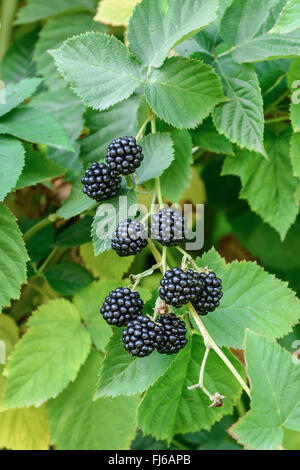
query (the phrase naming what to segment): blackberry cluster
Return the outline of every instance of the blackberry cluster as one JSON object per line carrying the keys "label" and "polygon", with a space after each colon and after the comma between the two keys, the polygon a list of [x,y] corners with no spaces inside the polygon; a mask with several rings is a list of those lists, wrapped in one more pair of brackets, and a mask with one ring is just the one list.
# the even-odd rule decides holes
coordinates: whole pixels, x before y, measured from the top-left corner
{"label": "blackberry cluster", "polygon": [[152,321],[147,316],[139,315],[132,320],[127,323],[127,328],[123,330],[122,336],[122,340],[124,344],[125,349],[133,356],[144,357],[150,355],[158,346],[162,339],[161,332],[161,327]]}
{"label": "blackberry cluster", "polygon": [[222,290],[222,283],[221,279],[217,278],[215,272],[210,272],[207,274],[203,272],[200,275],[202,282],[203,287],[201,293],[197,298],[193,305],[196,311],[201,315],[205,315],[209,312],[214,311],[219,305],[221,299],[223,295]]}
{"label": "blackberry cluster", "polygon": [[144,157],[142,153],[142,149],[141,146],[137,145],[135,137],[127,137],[119,138],[112,141],[108,148],[106,157],[106,161],[109,168],[114,174],[119,175],[123,175],[125,176],[135,172],[136,168],[140,167],[142,161]]}
{"label": "blackberry cluster", "polygon": [[142,224],[138,222],[128,219],[118,225],[116,232],[114,234],[111,245],[112,247],[120,257],[135,255],[141,252],[142,249],[147,246],[148,240],[148,234],[146,230]]}
{"label": "blackberry cluster", "polygon": [[86,171],[84,176],[81,181],[84,186],[83,191],[86,195],[95,200],[99,202],[100,201],[107,198],[114,197],[118,192],[120,188],[121,184],[121,177],[112,174],[107,165],[103,163],[99,163],[95,162]]}
{"label": "blackberry cluster", "polygon": [[174,314],[171,314],[167,316],[162,315],[158,317],[157,323],[161,324],[162,337],[161,341],[157,347],[157,351],[162,354],[166,354],[169,355],[178,353],[187,343],[186,334],[187,330],[186,329],[185,322],[178,319]]}
{"label": "blackberry cluster", "polygon": [[174,268],[171,270],[167,270],[161,281],[161,286],[159,291],[161,299],[165,301],[167,304],[172,305],[177,308],[179,308],[190,301],[193,302],[200,296],[202,289],[202,280],[199,273],[191,269],[184,271],[179,268]]}
{"label": "blackberry cluster", "polygon": [[175,211],[171,209],[164,208],[162,209],[152,217],[151,230],[151,234],[152,238],[157,240],[161,244],[168,247],[172,246],[176,246],[183,242],[185,238],[185,217],[183,217],[179,211]]}
{"label": "blackberry cluster", "polygon": [[135,317],[141,314],[144,304],[140,297],[139,292],[133,292],[128,288],[124,287],[120,287],[115,290],[110,292],[106,298],[104,303],[100,311],[107,323],[111,325],[115,325],[119,327],[124,325]]}

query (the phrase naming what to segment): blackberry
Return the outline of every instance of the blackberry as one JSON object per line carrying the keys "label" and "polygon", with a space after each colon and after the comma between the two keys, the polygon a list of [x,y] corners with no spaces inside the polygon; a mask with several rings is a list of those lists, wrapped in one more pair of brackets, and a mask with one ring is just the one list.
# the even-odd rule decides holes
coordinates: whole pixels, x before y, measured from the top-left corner
{"label": "blackberry", "polygon": [[125,221],[120,223],[117,228],[116,232],[114,233],[111,245],[112,247],[117,253],[121,257],[139,254],[143,248],[147,246],[148,235],[146,230],[142,224],[136,221],[131,221],[129,218]]}
{"label": "blackberry", "polygon": [[124,344],[125,349],[133,356],[144,357],[150,355],[159,344],[162,338],[161,331],[161,327],[152,321],[146,316],[140,315],[127,323],[127,327],[122,334],[122,340]]}
{"label": "blackberry", "polygon": [[120,287],[115,290],[110,292],[106,298],[102,307],[100,311],[108,324],[112,325],[121,326],[125,325],[129,321],[140,314],[144,306],[144,304],[140,297],[139,292],[132,292],[129,288],[125,287]]}
{"label": "blackberry", "polygon": [[185,237],[185,217],[183,217],[179,211],[175,211],[171,209],[164,208],[162,209],[152,217],[151,230],[151,234],[152,238],[157,240],[161,244],[165,246],[174,246],[178,245],[184,241]]}
{"label": "blackberry", "polygon": [[136,143],[136,139],[133,137],[127,137],[119,138],[112,141],[108,148],[106,157],[106,161],[109,168],[114,174],[121,175],[128,175],[135,172],[136,168],[140,167],[142,161],[144,157],[142,153],[142,148]]}
{"label": "blackberry", "polygon": [[171,270],[167,270],[161,281],[161,286],[159,291],[161,299],[165,301],[166,303],[178,308],[190,301],[195,301],[197,297],[201,294],[202,286],[202,281],[199,273],[191,269],[184,272],[181,268],[174,268]]}
{"label": "blackberry", "polygon": [[200,275],[203,285],[202,291],[193,304],[196,311],[201,315],[205,315],[209,312],[213,311],[220,305],[220,300],[223,296],[222,289],[222,283],[221,279],[217,278],[215,272],[204,273],[203,271]]}
{"label": "blackberry", "polygon": [[187,343],[186,334],[187,330],[186,329],[185,322],[178,319],[174,314],[171,314],[167,316],[162,315],[157,318],[157,323],[161,324],[162,334],[162,339],[161,343],[157,347],[157,351],[162,354],[175,354],[179,352]]}
{"label": "blackberry", "polygon": [[83,191],[86,195],[99,202],[100,201],[107,198],[114,197],[118,192],[120,188],[121,184],[121,177],[113,175],[105,163],[99,163],[95,162],[86,171],[84,176],[81,181],[84,186]]}

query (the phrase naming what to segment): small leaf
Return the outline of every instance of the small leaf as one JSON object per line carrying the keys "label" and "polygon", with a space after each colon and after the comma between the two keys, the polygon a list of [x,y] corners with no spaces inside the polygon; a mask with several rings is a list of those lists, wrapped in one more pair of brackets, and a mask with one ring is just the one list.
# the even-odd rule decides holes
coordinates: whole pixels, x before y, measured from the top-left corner
{"label": "small leaf", "polygon": [[194,144],[201,149],[207,150],[213,153],[222,154],[234,155],[233,147],[229,140],[223,135],[219,133],[212,122],[211,118],[207,118],[200,126],[193,130],[191,132],[192,139]]}
{"label": "small leaf", "polygon": [[117,450],[128,449],[136,431],[136,409],[140,397],[121,397],[114,399],[103,398],[94,402],[92,400],[102,356],[93,349],[88,359],[81,369],[77,379],[58,397],[47,404],[51,438],[59,450]]}
{"label": "small leaf", "polygon": [[60,232],[55,241],[55,246],[70,248],[80,246],[87,243],[91,241],[91,227],[93,219],[91,216],[86,216],[69,226],[64,230]]}
{"label": "small leaf", "polygon": [[290,155],[292,163],[293,170],[293,174],[297,177],[300,178],[300,133],[297,133],[292,135],[291,140],[291,144]]}
{"label": "small leaf", "polygon": [[197,60],[192,60],[180,57],[174,57],[167,60],[163,66],[159,69],[153,69],[150,73],[145,90],[147,101],[160,118],[178,128],[193,128],[209,115],[215,106],[224,99],[219,78],[211,67]]}
{"label": "small leaf", "polygon": [[71,194],[68,199],[65,200],[61,208],[57,212],[59,216],[65,219],[69,219],[81,213],[95,205],[97,201],[94,201],[90,198],[84,194],[82,190],[83,188],[81,181],[80,180],[73,183]]}
{"label": "small leaf", "polygon": [[300,431],[299,419],[300,415],[300,397],[299,393],[300,383],[300,370],[298,365],[293,363],[291,355],[277,344],[271,342],[266,338],[248,330],[246,338],[246,359],[248,371],[251,382],[251,389],[252,399],[250,412],[231,428],[231,433],[249,448],[260,450],[276,450],[282,444],[284,436],[283,431],[283,426],[291,430]]}
{"label": "small leaf", "polygon": [[36,77],[36,66],[33,60],[34,45],[38,37],[37,30],[26,34],[15,40],[4,56],[1,66],[2,77],[5,82],[18,82],[23,79]]}
{"label": "small leaf", "polygon": [[12,83],[8,83],[5,88],[6,100],[6,104],[0,104],[0,117],[6,114],[13,109],[24,102],[25,99],[30,97],[37,89],[41,82],[41,79],[37,78],[29,78],[23,80],[16,84]]}
{"label": "small leaf", "polygon": [[95,109],[104,110],[117,103],[130,97],[136,88],[140,86],[142,82],[140,68],[134,57],[130,55],[126,46],[114,37],[99,33],[90,32],[69,39],[58,49],[50,52],[54,58],[57,66],[65,78],[72,86],[76,94],[89,106]]}
{"label": "small leaf", "polygon": [[102,0],[99,4],[98,10],[94,20],[103,23],[115,26],[127,26],[134,7],[139,0]]}
{"label": "small leaf", "polygon": [[64,299],[59,299],[42,306],[31,316],[28,323],[30,329],[17,344],[16,348],[10,357],[6,370],[8,379],[2,405],[4,410],[34,405],[39,406],[50,398],[58,395],[67,385],[71,381],[75,379],[81,365],[85,360],[90,350],[90,337],[87,331],[81,325],[79,313],[75,307]]}
{"label": "small leaf", "polygon": [[173,143],[169,133],[161,134],[158,133],[154,134],[149,134],[141,140],[140,145],[142,146],[144,158],[139,168],[137,169],[136,174],[140,184],[151,179],[158,177],[169,167],[174,158],[174,154]]}
{"label": "small leaf", "polygon": [[24,164],[24,157],[25,153],[21,142],[16,139],[9,137],[4,136],[0,136],[0,201],[3,201],[8,193],[14,188],[22,171]]}
{"label": "small leaf", "polygon": [[95,257],[94,249],[92,243],[84,245],[80,247],[80,253],[86,266],[96,277],[100,277],[102,279],[122,279],[123,275],[128,271],[130,267],[133,262],[134,258],[133,256],[125,257],[121,257],[113,250],[109,250],[96,256]]}
{"label": "small leaf", "polygon": [[21,8],[18,13],[18,17],[14,24],[21,24],[30,23],[55,15],[67,12],[76,9],[85,10],[89,11],[93,13],[95,4],[94,0],[51,0],[51,2],[44,2],[40,0],[27,0],[26,5]]}
{"label": "small leaf", "polygon": [[16,219],[4,205],[0,203],[0,310],[4,307],[9,305],[11,298],[15,299],[19,298],[21,284],[25,282],[26,278],[26,262],[28,261],[28,257]]}
{"label": "small leaf", "polygon": [[56,265],[50,268],[45,272],[45,276],[50,286],[57,292],[65,296],[69,296],[73,295],[89,285],[93,280],[93,278],[88,271],[78,264],[69,262],[65,262]]}

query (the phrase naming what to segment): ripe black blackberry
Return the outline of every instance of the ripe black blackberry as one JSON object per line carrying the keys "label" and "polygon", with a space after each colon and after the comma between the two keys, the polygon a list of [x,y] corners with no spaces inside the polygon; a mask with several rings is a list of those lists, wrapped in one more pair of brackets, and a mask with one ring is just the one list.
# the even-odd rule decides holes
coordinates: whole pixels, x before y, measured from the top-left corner
{"label": "ripe black blackberry", "polygon": [[203,284],[203,288],[201,293],[193,303],[193,305],[197,312],[201,315],[205,315],[215,310],[220,304],[220,300],[223,296],[222,289],[222,283],[221,279],[217,278],[216,273],[212,272],[207,273],[203,272],[200,275]]}
{"label": "ripe black blackberry", "polygon": [[121,175],[128,175],[135,172],[136,168],[140,167],[142,161],[144,157],[142,153],[142,146],[137,145],[135,137],[127,137],[119,138],[112,141],[108,148],[106,157],[106,161],[109,168],[114,174]]}
{"label": "ripe black blackberry", "polygon": [[99,163],[95,162],[86,171],[84,176],[81,181],[84,186],[83,191],[86,195],[99,202],[100,201],[108,198],[113,197],[117,194],[120,188],[122,179],[118,176],[113,175],[105,163]]}
{"label": "ripe black blackberry", "polygon": [[178,319],[174,314],[167,315],[169,316],[162,315],[158,317],[157,322],[161,325],[162,333],[162,340],[157,347],[157,351],[162,354],[166,354],[169,355],[178,353],[187,343],[186,334],[187,330],[186,329],[185,322]]}
{"label": "ripe black blackberry", "polygon": [[124,344],[125,349],[133,356],[144,357],[150,355],[159,344],[162,338],[161,331],[161,327],[152,321],[146,316],[140,315],[127,323],[127,328],[123,330],[122,336],[122,340]]}
{"label": "ripe black blackberry", "polygon": [[161,286],[159,291],[161,299],[165,301],[167,304],[172,305],[177,308],[179,308],[191,301],[195,301],[197,297],[201,294],[202,286],[202,281],[199,273],[191,269],[184,271],[179,268],[174,268],[171,270],[167,270],[161,281]]}
{"label": "ripe black blackberry", "polygon": [[116,232],[114,233],[111,245],[112,247],[117,253],[121,257],[139,254],[143,248],[147,246],[148,240],[148,234],[146,230],[142,224],[136,221],[131,221],[129,218],[125,221],[120,223],[117,228]]}
{"label": "ripe black blackberry", "polygon": [[106,298],[102,307],[100,311],[108,324],[118,326],[118,327],[126,325],[128,321],[141,314],[144,304],[140,297],[139,292],[132,292],[129,288],[125,287],[120,287],[115,290],[110,292]]}
{"label": "ripe black blackberry", "polygon": [[151,237],[156,240],[161,244],[165,246],[176,246],[183,242],[185,238],[185,217],[183,217],[179,211],[175,211],[171,209],[165,208],[152,216],[151,229]]}

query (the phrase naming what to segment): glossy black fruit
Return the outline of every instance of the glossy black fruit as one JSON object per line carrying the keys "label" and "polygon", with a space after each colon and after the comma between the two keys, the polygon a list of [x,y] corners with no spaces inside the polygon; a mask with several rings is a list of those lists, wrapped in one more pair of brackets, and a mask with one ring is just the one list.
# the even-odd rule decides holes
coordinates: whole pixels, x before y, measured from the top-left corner
{"label": "glossy black fruit", "polygon": [[100,311],[107,323],[111,325],[122,326],[126,325],[128,321],[141,314],[144,304],[140,297],[139,292],[132,292],[129,288],[125,287],[120,287],[115,290],[110,292],[106,298],[104,303]]}

